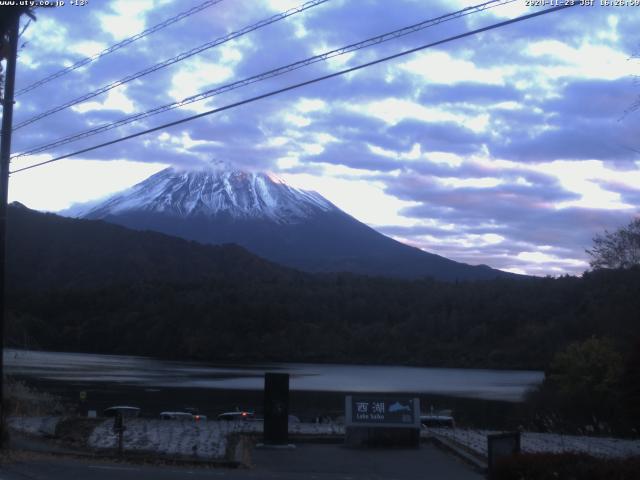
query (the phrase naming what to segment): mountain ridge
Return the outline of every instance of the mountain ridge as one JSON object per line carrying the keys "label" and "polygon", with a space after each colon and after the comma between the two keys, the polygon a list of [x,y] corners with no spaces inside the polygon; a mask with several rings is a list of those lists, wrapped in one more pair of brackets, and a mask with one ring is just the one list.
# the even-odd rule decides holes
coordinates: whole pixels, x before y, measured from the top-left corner
{"label": "mountain ridge", "polygon": [[518,276],[482,265],[474,266],[458,262],[399,242],[378,232],[344,212],[317,193],[295,188],[273,175],[259,172],[245,172],[220,163],[213,166],[189,171],[167,168],[125,191],[118,193],[98,204],[61,213],[87,219],[99,219],[137,230],[151,230],[200,242],[214,244],[235,243],[262,257],[286,266],[310,272],[350,272],[358,274],[404,278],[430,277],[447,281],[487,279]]}
{"label": "mountain ridge", "polygon": [[7,251],[7,278],[11,279],[8,289],[17,290],[62,289],[89,289],[111,285],[156,282],[198,284],[210,277],[231,277],[246,281],[266,278],[295,276],[304,274],[263,259],[234,244],[206,245],[153,231],[135,231],[119,225],[97,220],[76,219],[36,211],[14,201],[8,208]]}

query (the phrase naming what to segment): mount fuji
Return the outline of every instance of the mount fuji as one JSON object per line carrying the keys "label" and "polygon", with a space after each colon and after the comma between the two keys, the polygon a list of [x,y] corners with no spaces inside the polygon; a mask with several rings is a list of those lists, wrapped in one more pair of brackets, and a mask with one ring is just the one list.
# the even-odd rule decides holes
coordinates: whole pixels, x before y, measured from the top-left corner
{"label": "mount fuji", "polygon": [[234,169],[222,162],[195,170],[165,169],[129,189],[97,203],[76,205],[60,214],[67,216],[89,219],[100,219],[138,230],[150,230],[209,244],[235,243],[266,259],[302,270],[314,272],[344,272],[405,278],[431,277],[441,280],[480,280],[513,275],[484,265],[473,266],[455,261],[405,245],[381,234],[347,214],[317,193],[294,188],[274,175]]}

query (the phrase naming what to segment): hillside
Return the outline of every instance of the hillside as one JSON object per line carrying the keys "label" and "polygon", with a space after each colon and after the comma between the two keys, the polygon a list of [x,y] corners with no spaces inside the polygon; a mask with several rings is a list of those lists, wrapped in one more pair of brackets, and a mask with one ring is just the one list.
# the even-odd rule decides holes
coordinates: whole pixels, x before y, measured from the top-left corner
{"label": "hillside", "polygon": [[281,267],[259,258],[236,245],[205,245],[151,231],[140,232],[104,222],[73,219],[34,211],[14,202],[9,206],[7,246],[8,251],[7,264],[8,277],[12,280],[8,287],[13,290],[52,289],[87,289],[116,284],[135,284],[153,281],[187,283],[200,282],[207,278],[231,276],[238,280],[254,277],[264,279],[298,274],[292,270]]}
{"label": "hillside", "polygon": [[132,231],[99,221],[71,220],[14,206],[10,208],[8,267],[9,300],[8,345],[47,349],[152,355],[157,357],[219,361],[313,361],[417,364],[422,365],[509,368],[544,368],[553,354],[572,341],[596,335],[613,337],[622,352],[640,335],[637,313],[640,309],[640,269],[592,272],[582,278],[510,279],[457,283],[422,280],[411,281],[340,274],[306,274],[273,265],[235,246],[205,246],[155,233]]}

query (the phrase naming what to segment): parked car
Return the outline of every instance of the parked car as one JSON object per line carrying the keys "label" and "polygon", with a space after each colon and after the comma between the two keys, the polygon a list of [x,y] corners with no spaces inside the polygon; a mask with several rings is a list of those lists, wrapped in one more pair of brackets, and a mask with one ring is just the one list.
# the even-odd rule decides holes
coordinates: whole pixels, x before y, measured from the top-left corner
{"label": "parked car", "polygon": [[437,412],[426,415],[421,415],[420,420],[421,424],[425,427],[446,427],[455,428],[455,421],[452,415],[451,410],[446,410]]}
{"label": "parked car", "polygon": [[194,415],[190,413],[186,412],[178,412],[167,411],[159,413],[162,420],[184,420],[193,421]]}
{"label": "parked car", "polygon": [[237,411],[233,412],[226,412],[218,415],[217,418],[218,420],[231,421],[247,421],[255,419],[255,413],[248,411]]}
{"label": "parked car", "polygon": [[301,421],[299,417],[295,415],[288,415],[288,423],[290,424],[294,424],[301,423]]}
{"label": "parked car", "polygon": [[187,412],[173,412],[168,411],[159,413],[162,420],[170,420],[193,421],[198,422],[202,421],[206,421],[207,419],[206,415],[194,414]]}
{"label": "parked car", "polygon": [[114,406],[107,408],[103,412],[104,417],[115,417],[119,413],[125,418],[133,418],[138,417],[140,412],[140,408],[131,406]]}

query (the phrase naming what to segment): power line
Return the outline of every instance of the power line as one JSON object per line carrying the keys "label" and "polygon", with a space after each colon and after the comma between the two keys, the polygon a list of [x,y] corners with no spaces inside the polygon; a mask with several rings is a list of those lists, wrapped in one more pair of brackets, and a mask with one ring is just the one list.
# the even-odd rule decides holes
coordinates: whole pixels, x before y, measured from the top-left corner
{"label": "power line", "polygon": [[164,61],[122,78],[97,89],[37,115],[14,126],[14,131],[60,111],[88,100],[108,91],[151,73],[191,57],[197,54],[230,41],[234,39],[301,12],[327,2],[328,0],[311,0],[303,4],[270,17],[214,40],[177,55]]}
{"label": "power line", "polygon": [[223,1],[224,0],[207,0],[201,4],[188,10],[178,14],[168,19],[163,22],[125,39],[105,49],[98,53],[83,59],[70,66],[56,72],[16,92],[16,96],[30,91],[92,62],[104,56],[114,52],[148,35],[165,28],[170,25]]}
{"label": "power line", "polygon": [[299,83],[236,102],[179,120],[165,124],[133,134],[86,148],[32,165],[11,171],[12,174],[35,168],[47,164],[118,143],[127,140],[168,128],[200,118],[244,105],[305,86],[336,77],[391,60],[405,56],[422,50],[498,28],[574,6],[579,4],[575,3],[555,7],[525,15],[477,29],[417,47],[356,66]]}
{"label": "power line", "polygon": [[415,24],[336,49],[284,66],[202,92],[184,99],[157,107],[147,111],[125,117],[117,121],[106,124],[62,138],[48,144],[39,146],[17,154],[12,158],[36,154],[60,146],[93,136],[130,123],[217,95],[290,72],[309,65],[401,37],[438,24],[505,4],[512,3],[517,0],[492,0],[487,2]]}

